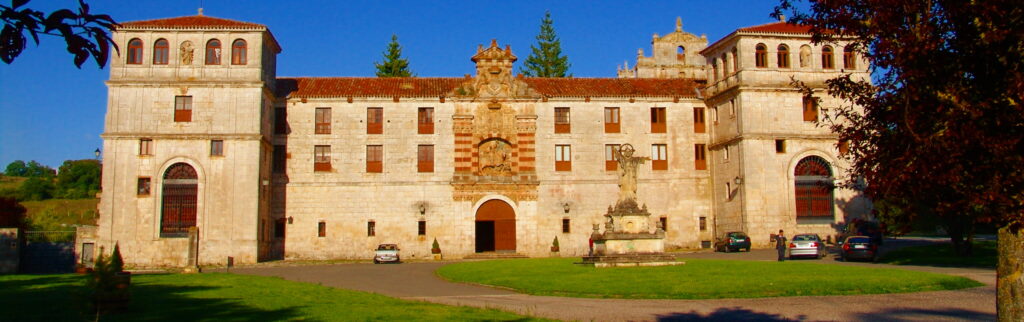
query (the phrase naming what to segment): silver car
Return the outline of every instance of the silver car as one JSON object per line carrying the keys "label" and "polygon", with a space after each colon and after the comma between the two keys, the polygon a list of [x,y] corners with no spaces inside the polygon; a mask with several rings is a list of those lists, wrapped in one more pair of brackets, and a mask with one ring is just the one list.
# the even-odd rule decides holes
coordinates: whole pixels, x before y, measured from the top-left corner
{"label": "silver car", "polygon": [[400,263],[399,249],[396,244],[380,244],[376,250],[375,255],[373,260],[375,264],[384,263]]}
{"label": "silver car", "polygon": [[825,254],[824,248],[825,246],[820,237],[816,234],[799,234],[794,236],[790,242],[789,247],[790,258],[804,257],[815,258],[822,258]]}

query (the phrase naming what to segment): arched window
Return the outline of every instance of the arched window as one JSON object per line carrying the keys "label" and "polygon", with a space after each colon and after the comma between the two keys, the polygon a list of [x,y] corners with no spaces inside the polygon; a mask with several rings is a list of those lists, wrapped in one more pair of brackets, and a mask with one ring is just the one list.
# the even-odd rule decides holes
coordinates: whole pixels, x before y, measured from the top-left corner
{"label": "arched window", "polygon": [[206,52],[205,65],[217,65],[221,64],[221,44],[218,39],[213,39],[207,42],[205,54]]}
{"label": "arched window", "polygon": [[844,69],[856,69],[855,56],[852,45],[847,45],[849,46],[844,47],[843,60],[844,58]]}
{"label": "arched window", "polygon": [[198,183],[197,173],[193,167],[185,163],[176,163],[168,168],[163,176],[162,189],[161,228],[160,233],[161,237],[187,237],[189,228],[196,226]]}
{"label": "arched window", "polygon": [[727,55],[723,53],[721,56],[722,66],[722,70],[723,78],[727,77],[731,72],[729,69],[730,66]]}
{"label": "arched window", "polygon": [[142,64],[143,50],[143,43],[139,38],[135,38],[129,41],[128,50],[127,64]]}
{"label": "arched window", "polygon": [[681,61],[685,61],[685,54],[686,50],[684,46],[678,46],[677,49],[677,60]]}
{"label": "arched window", "polygon": [[755,54],[755,61],[756,67],[761,68],[765,68],[767,65],[767,50],[765,44],[757,44]]}
{"label": "arched window", "polygon": [[796,218],[832,218],[834,213],[833,180],[831,166],[826,160],[817,156],[809,156],[799,161],[794,171],[795,182]]}
{"label": "arched window", "polygon": [[790,68],[789,52],[788,45],[782,44],[778,46],[777,50],[778,68]]}
{"label": "arched window", "polygon": [[247,62],[247,49],[245,40],[238,39],[233,42],[232,47],[232,65],[245,65]]}
{"label": "arched window", "polygon": [[164,65],[168,64],[169,45],[167,39],[159,39],[154,43],[153,64],[156,65]]}
{"label": "arched window", "polygon": [[712,82],[718,81],[719,77],[718,60],[716,59],[712,59]]}
{"label": "arched window", "polygon": [[822,48],[822,69],[834,69],[833,50],[831,46],[826,46]]}

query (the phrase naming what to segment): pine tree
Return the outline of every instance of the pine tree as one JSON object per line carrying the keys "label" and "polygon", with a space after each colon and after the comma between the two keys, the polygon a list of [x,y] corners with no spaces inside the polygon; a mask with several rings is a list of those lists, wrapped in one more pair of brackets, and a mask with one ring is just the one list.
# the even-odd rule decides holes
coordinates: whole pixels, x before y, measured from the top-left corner
{"label": "pine tree", "polygon": [[401,53],[402,49],[398,42],[398,36],[393,34],[391,40],[385,52],[383,53],[384,59],[383,63],[375,63],[375,67],[377,68],[376,76],[381,77],[410,77],[412,74],[408,67],[408,60],[401,57]]}
{"label": "pine tree", "polygon": [[531,45],[532,52],[519,71],[526,76],[533,77],[562,77],[573,76],[567,73],[570,65],[566,56],[562,55],[560,41],[555,33],[553,26],[553,22],[551,18],[550,11],[546,11],[545,16],[541,21],[540,34],[535,38],[539,41],[536,46]]}

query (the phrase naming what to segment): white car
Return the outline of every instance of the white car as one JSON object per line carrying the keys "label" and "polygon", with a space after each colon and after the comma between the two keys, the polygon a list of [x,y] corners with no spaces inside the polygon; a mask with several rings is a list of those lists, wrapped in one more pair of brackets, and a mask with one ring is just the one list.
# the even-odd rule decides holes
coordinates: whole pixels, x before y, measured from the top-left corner
{"label": "white car", "polygon": [[380,244],[375,251],[375,255],[373,260],[375,264],[386,263],[400,263],[399,249],[396,244]]}

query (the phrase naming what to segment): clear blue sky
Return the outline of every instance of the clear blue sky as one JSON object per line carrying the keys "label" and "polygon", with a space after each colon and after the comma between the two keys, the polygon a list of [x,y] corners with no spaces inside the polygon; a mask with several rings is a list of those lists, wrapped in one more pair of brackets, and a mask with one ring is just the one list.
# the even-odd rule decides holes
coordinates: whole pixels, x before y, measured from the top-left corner
{"label": "clear blue sky", "polygon": [[[673,31],[676,17],[682,16],[684,30],[699,35],[705,33],[711,43],[740,27],[772,22],[769,15],[777,0],[661,1],[267,1],[233,0],[151,1],[89,0],[93,12],[110,14],[117,22],[194,15],[202,1],[205,15],[266,24],[284,48],[278,59],[278,76],[374,76],[373,62],[381,60],[381,54],[393,33],[397,35],[412,69],[418,76],[461,76],[474,70],[469,59],[478,44],[487,44],[494,37],[503,45],[510,44],[521,63],[529,54],[545,10],[550,10],[564,51],[572,65],[570,70],[576,77],[615,77],[616,66],[627,60],[633,65],[638,47],[649,55],[652,33],[664,34]],[[13,160],[35,160],[56,168],[66,159],[92,158],[94,149],[100,148],[107,97],[105,82],[110,70],[100,69],[90,59],[80,70],[75,68],[60,38],[44,37],[38,47],[32,44],[10,65],[0,63],[0,170]],[[49,12],[58,7],[75,7],[77,0],[34,0],[28,6]]]}

